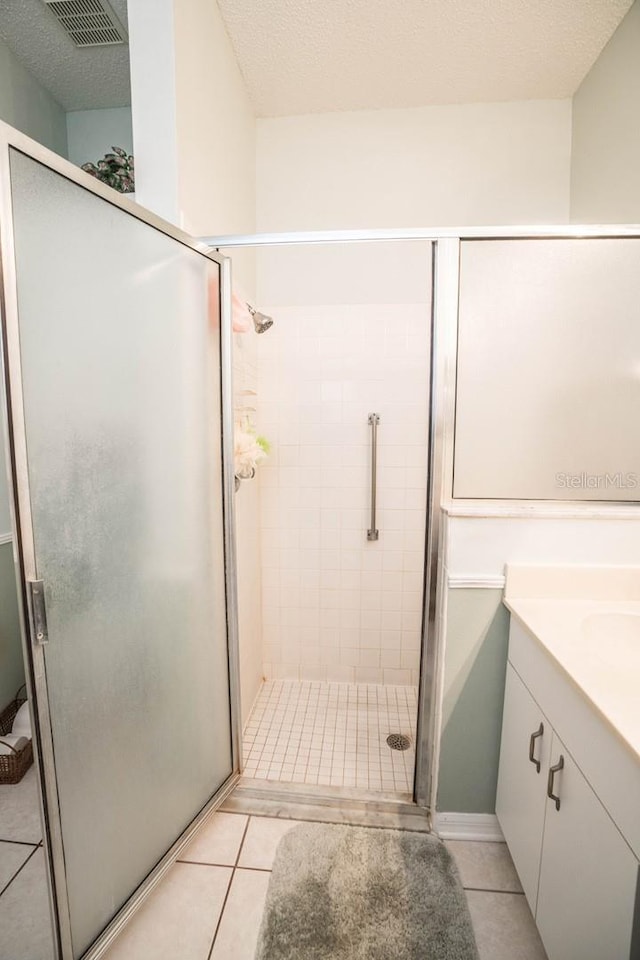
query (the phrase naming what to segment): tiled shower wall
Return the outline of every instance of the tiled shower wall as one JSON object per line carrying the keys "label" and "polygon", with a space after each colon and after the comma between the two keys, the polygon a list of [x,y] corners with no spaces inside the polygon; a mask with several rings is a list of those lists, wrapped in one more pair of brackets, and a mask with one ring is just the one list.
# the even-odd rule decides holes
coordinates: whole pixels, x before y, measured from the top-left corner
{"label": "tiled shower wall", "polygon": [[[268,303],[264,308],[276,318],[273,328],[258,339],[259,430],[272,442],[272,454],[260,469],[263,643],[263,667],[266,678],[292,678],[416,685],[418,680],[427,488],[429,309],[428,303],[367,305],[279,306]],[[370,411],[380,414],[378,466],[378,542],[368,542],[370,490]]]}
{"label": "tiled shower wall", "polygon": [[[239,646],[242,724],[246,723],[263,679],[260,594],[261,588],[259,498],[259,484],[257,480],[242,482],[235,499],[236,540],[238,579]],[[252,330],[246,333],[236,333],[233,340],[234,380],[234,423],[240,423],[246,416],[253,425],[256,421],[257,389],[257,336]]]}

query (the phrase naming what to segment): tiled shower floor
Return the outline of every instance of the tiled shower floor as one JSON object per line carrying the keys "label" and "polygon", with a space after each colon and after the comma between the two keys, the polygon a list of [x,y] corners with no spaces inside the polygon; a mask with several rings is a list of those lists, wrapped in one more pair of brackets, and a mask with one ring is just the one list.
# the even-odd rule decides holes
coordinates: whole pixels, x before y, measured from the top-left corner
{"label": "tiled shower floor", "polygon": [[[269,680],[264,682],[244,732],[244,775],[250,778],[408,794],[413,791],[417,713],[417,688],[410,686],[388,686],[317,681]],[[404,751],[392,750],[385,742],[390,733],[403,733],[411,739],[411,747]]]}

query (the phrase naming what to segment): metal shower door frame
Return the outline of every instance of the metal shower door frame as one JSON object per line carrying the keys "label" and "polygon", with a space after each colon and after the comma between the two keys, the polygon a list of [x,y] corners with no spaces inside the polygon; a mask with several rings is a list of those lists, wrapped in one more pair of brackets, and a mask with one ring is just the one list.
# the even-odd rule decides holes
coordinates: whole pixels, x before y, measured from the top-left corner
{"label": "metal shower door frame", "polygon": [[[414,803],[428,814],[435,809],[436,770],[439,733],[437,710],[442,669],[438,614],[441,592],[438,588],[438,560],[441,548],[440,506],[446,482],[445,440],[452,414],[443,401],[454,396],[456,347],[456,342],[445,336],[448,325],[442,321],[453,301],[457,317],[457,295],[459,242],[457,238],[438,240],[437,236],[422,231],[390,233],[383,231],[338,231],[307,234],[283,234],[218,237],[201,237],[202,241],[220,252],[226,248],[249,247],[295,246],[301,244],[324,245],[413,240],[422,240],[430,244],[432,279],[431,311],[428,317],[430,336],[430,371],[426,394],[428,401],[428,462],[424,578],[421,637],[421,659],[416,740],[416,762],[413,793]],[[429,263],[425,257],[425,271]]]}
{"label": "metal shower door frame", "polygon": [[229,679],[232,773],[176,841],[84,955],[82,960],[97,960],[171,866],[182,848],[186,846],[204,819],[230,794],[239,779],[241,734],[234,502],[231,295],[230,259],[214,253],[208,245],[192,237],[108,187],[74,165],[0,121],[0,310],[2,322],[2,404],[14,557],[21,635],[28,694],[35,720],[33,741],[35,762],[39,773],[44,850],[49,880],[49,895],[56,960],[73,960],[62,835],[43,646],[33,638],[28,582],[37,579],[36,560],[30,497],[22,382],[10,160],[11,150],[18,151],[154,229],[212,261],[220,266],[222,444],[225,590]]}

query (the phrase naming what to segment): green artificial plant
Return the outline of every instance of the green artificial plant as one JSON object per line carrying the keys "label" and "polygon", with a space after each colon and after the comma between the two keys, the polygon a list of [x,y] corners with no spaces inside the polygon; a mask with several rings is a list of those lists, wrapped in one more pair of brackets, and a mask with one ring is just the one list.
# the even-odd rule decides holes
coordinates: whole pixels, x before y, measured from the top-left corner
{"label": "green artificial plant", "polygon": [[82,165],[82,169],[119,192],[124,194],[133,192],[135,188],[134,173],[134,159],[132,155],[128,155],[125,150],[119,147],[112,146],[112,153],[105,154],[104,158],[94,163],[89,162]]}

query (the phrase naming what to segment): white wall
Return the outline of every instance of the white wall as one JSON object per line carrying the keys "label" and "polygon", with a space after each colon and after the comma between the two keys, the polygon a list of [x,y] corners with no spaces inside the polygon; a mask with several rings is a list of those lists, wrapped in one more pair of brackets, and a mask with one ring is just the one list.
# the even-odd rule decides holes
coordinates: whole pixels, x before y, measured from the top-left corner
{"label": "white wall", "polygon": [[303,230],[479,224],[561,222],[568,221],[571,130],[571,101],[560,100],[436,107],[402,110],[367,111],[257,120],[257,227],[259,231]]}
{"label": "white wall", "polygon": [[0,40],[0,118],[7,123],[63,156],[67,156],[67,140],[64,109],[21,63],[5,43]]}
{"label": "white wall", "polygon": [[79,166],[87,162],[95,162],[100,159],[115,146],[121,147],[131,154],[133,153],[133,141],[131,111],[131,107],[120,107],[116,108],[74,111],[66,113],[68,148],[68,159]]}
{"label": "white wall", "polygon": [[571,219],[576,222],[619,223],[640,223],[640,3],[635,2],[574,96],[573,107],[573,135],[571,197]]}
{"label": "white wall", "polygon": [[178,165],[177,167],[175,50],[174,31],[174,0],[129,0],[128,9],[133,139],[136,168],[136,201],[175,224],[180,224]]}
{"label": "white wall", "polygon": [[502,586],[505,563],[523,564],[614,565],[640,565],[640,516],[635,516],[632,509],[627,509],[625,517],[594,517],[572,515],[569,508],[565,516],[544,515],[544,509],[541,516],[467,517],[452,516],[448,520],[447,574],[453,587],[467,580],[485,581],[485,588]]}

